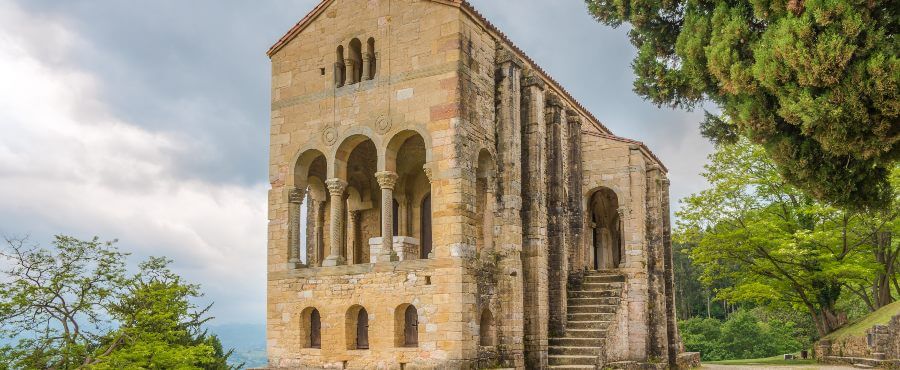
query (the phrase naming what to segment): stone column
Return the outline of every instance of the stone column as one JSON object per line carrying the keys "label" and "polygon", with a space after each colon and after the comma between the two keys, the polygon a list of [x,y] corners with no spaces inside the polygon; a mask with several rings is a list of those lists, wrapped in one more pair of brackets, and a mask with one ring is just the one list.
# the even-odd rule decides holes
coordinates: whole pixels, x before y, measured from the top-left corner
{"label": "stone column", "polygon": [[671,229],[669,195],[669,190],[670,182],[664,173],[661,180],[661,194],[660,199],[663,222],[663,245],[665,264],[665,278],[667,317],[667,326],[668,358],[670,366],[674,367],[676,365],[678,352],[681,346],[677,326],[677,320],[674,292],[674,265],[671,241]]}
{"label": "stone column", "polygon": [[622,268],[626,266],[626,259],[627,255],[626,250],[625,222],[625,218],[627,214],[627,210],[624,206],[619,206],[616,211],[618,215],[618,238],[616,247],[619,252],[619,262],[616,268]]}
{"label": "stone column", "polygon": [[348,85],[360,82],[356,80],[356,71],[358,67],[358,62],[350,58],[346,58],[344,62],[346,69],[346,84]]}
{"label": "stone column", "polygon": [[567,112],[568,136],[568,162],[569,166],[567,175],[568,193],[568,204],[570,240],[574,254],[575,265],[571,267],[581,280],[585,266],[585,248],[583,235],[584,231],[584,209],[582,199],[583,177],[581,151],[582,130],[582,118],[576,110],[570,108]]}
{"label": "stone column", "polygon": [[337,178],[327,179],[326,184],[331,198],[330,231],[330,251],[329,255],[323,262],[322,266],[333,266],[342,265],[347,263],[342,255],[343,245],[345,241],[343,237],[344,229],[344,222],[345,204],[343,197],[347,184],[344,180]]}
{"label": "stone column", "polygon": [[307,260],[307,266],[320,266],[322,257],[319,254],[319,238],[317,226],[319,222],[319,207],[320,202],[312,198],[308,193],[307,198],[306,240]]}
{"label": "stone column", "polygon": [[567,222],[565,200],[565,187],[556,185],[564,183],[565,168],[564,163],[565,159],[564,140],[565,113],[562,101],[556,94],[548,94],[546,99],[545,116],[547,123],[547,155],[546,170],[548,183],[555,186],[548,186],[547,196],[548,214],[547,228],[548,232],[548,260],[549,332],[553,335],[562,335],[565,330],[567,319],[568,248],[565,243],[565,233]]}
{"label": "stone column", "polygon": [[289,231],[290,235],[288,256],[289,254],[289,263],[291,268],[307,267],[300,260],[300,233],[301,227],[300,223],[301,217],[301,211],[304,195],[305,197],[305,189],[294,188],[289,191],[288,199],[289,201]]}
{"label": "stone column", "polygon": [[360,210],[351,210],[348,217],[347,236],[347,256],[348,264],[355,264],[362,260],[360,255],[362,251],[358,247],[360,241],[358,240],[359,232]]}
{"label": "stone column", "polygon": [[382,171],[375,174],[377,180],[382,191],[382,203],[381,207],[382,215],[381,226],[382,236],[382,246],[377,259],[378,262],[398,261],[398,257],[393,250],[393,189],[399,176],[395,172],[389,171]]}
{"label": "stone column", "polygon": [[547,149],[546,142],[547,128],[544,109],[545,101],[545,83],[541,77],[532,72],[523,77],[522,85],[522,137],[523,245],[522,252],[523,274],[524,342],[526,368],[548,368],[548,319],[549,301],[547,281],[548,274],[547,231],[547,195],[546,163]]}
{"label": "stone column", "polygon": [[[431,206],[432,214],[435,207],[436,198],[431,190],[433,182],[433,171],[430,165],[427,163],[423,165],[423,169],[426,177],[429,183],[429,193],[431,197]],[[431,239],[431,249],[430,253],[426,256],[420,256],[420,258],[434,258],[435,254],[435,247],[433,235],[432,234]],[[434,228],[433,222],[434,220],[432,218],[432,233]],[[424,244],[424,236],[420,242]],[[423,213],[423,217],[425,216]],[[429,217],[432,215],[428,215]]]}
{"label": "stone column", "polygon": [[647,247],[648,289],[648,307],[649,347],[651,356],[668,359],[668,338],[665,277],[666,273],[663,248],[663,224],[660,187],[661,183],[660,175],[661,171],[660,166],[648,162],[646,172],[646,225]]}
{"label": "stone column", "polygon": [[362,80],[371,80],[373,76],[371,69],[371,61],[373,56],[369,53],[365,53],[362,57]]}
{"label": "stone column", "polygon": [[334,82],[336,87],[340,87],[344,85],[346,68],[343,60],[334,63]]}
{"label": "stone column", "polygon": [[500,255],[498,266],[501,272],[498,278],[498,289],[500,293],[501,332],[500,344],[507,349],[501,356],[510,359],[510,364],[518,368],[524,366],[524,345],[522,341],[524,323],[521,306],[523,290],[521,253],[523,240],[521,212],[522,206],[522,135],[521,106],[521,83],[523,63],[511,50],[501,47],[496,50],[496,74],[496,139],[498,194],[496,208],[500,221],[500,233],[494,248]]}

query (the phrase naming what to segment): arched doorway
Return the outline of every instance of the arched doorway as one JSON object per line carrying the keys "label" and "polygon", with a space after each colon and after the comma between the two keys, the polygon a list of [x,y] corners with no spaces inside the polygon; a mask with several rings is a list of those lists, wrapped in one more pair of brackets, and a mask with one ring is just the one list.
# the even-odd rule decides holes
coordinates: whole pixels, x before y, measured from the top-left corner
{"label": "arched doorway", "polygon": [[589,254],[591,267],[596,270],[618,268],[622,261],[623,250],[621,221],[618,212],[619,204],[617,196],[614,191],[608,188],[601,187],[592,194],[589,201],[590,221],[590,241]]}

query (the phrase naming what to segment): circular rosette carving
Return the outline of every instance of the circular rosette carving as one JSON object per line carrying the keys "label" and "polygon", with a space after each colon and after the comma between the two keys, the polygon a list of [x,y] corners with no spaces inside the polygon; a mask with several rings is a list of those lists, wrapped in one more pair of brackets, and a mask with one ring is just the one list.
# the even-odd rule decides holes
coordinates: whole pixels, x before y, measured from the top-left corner
{"label": "circular rosette carving", "polygon": [[330,146],[334,144],[337,140],[338,136],[337,131],[334,127],[327,127],[323,130],[322,137],[323,141],[326,145]]}
{"label": "circular rosette carving", "polygon": [[391,121],[384,116],[379,116],[376,120],[375,127],[377,131],[377,132],[383,134],[389,131],[391,127]]}

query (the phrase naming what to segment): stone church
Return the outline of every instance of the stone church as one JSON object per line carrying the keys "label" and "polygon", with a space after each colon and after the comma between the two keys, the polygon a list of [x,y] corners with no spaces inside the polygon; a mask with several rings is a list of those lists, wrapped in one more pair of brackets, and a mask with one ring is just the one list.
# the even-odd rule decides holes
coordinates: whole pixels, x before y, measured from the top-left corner
{"label": "stone church", "polygon": [[267,303],[267,349],[270,368],[395,369],[557,368],[578,369],[675,365],[681,346],[675,324],[667,169],[643,143],[617,136],[465,0],[323,0],[268,50],[272,66]]}

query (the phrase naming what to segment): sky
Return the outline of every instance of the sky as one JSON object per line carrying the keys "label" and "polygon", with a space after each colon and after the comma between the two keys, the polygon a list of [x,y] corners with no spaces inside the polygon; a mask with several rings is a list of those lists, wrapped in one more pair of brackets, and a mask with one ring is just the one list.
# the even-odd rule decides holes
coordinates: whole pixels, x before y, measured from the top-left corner
{"label": "sky", "polygon": [[[118,241],[119,248],[132,254],[129,261],[133,265],[148,256],[165,255],[175,260],[172,270],[201,285],[218,324],[264,323],[265,315],[266,202],[270,89],[270,65],[264,51],[318,3],[313,0],[287,0],[264,2],[232,0],[163,0],[136,2],[113,0],[0,0],[0,235],[29,236],[34,242],[45,244],[56,234]],[[713,146],[700,136],[697,125],[703,113],[658,108],[633,93],[630,63],[635,54],[623,28],[613,29],[593,21],[582,1],[510,0],[472,0],[470,2],[616,134],[645,142],[669,168],[673,210],[678,208],[678,199],[704,188],[700,171]]]}

